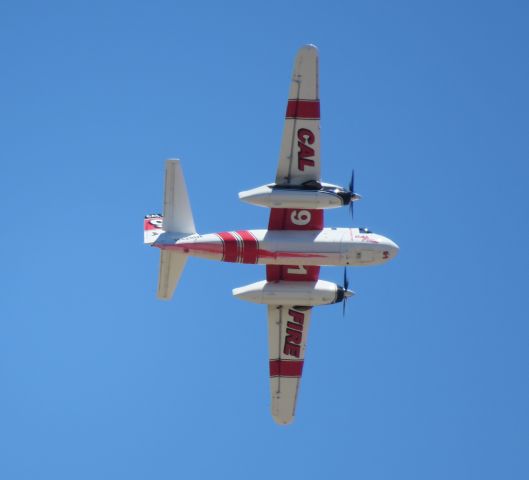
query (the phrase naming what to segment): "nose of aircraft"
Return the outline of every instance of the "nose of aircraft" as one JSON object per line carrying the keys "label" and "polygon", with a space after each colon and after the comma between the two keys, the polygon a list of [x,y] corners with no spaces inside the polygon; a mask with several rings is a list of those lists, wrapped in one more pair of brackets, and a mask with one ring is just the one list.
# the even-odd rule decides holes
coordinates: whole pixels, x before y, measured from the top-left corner
{"label": "nose of aircraft", "polygon": [[399,251],[399,246],[394,242],[390,239],[386,237],[383,237],[384,241],[383,240],[384,245],[388,252],[389,253],[388,258],[394,258],[397,254]]}

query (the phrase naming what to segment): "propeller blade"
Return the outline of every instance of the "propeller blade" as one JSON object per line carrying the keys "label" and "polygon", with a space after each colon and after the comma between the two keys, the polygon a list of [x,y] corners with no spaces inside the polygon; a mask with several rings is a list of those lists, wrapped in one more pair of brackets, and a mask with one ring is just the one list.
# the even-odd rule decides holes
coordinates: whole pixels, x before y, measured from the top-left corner
{"label": "propeller blade", "polygon": [[343,300],[342,301],[343,306],[342,307],[342,314],[345,318],[346,304],[348,298],[347,294],[349,283],[347,275],[347,269],[348,268],[344,267],[344,271],[343,288],[345,289],[344,296]]}
{"label": "propeller blade", "polygon": [[[355,174],[354,169],[353,169],[351,174],[351,178],[349,184],[349,190],[352,196],[354,193]],[[354,208],[352,198],[349,204],[349,209],[352,221],[354,218]]]}

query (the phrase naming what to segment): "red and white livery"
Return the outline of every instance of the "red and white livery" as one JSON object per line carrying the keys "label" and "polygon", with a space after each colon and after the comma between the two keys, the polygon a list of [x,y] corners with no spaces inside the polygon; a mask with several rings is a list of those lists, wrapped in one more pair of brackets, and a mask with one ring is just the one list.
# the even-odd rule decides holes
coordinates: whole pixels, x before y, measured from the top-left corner
{"label": "red and white livery", "polygon": [[340,302],[354,294],[347,287],[319,279],[320,266],[357,266],[381,264],[390,260],[397,254],[399,247],[388,238],[361,228],[324,228],[324,210],[350,204],[361,197],[350,189],[321,182],[320,141],[320,112],[318,78],[318,51],[314,45],[306,45],[300,49],[296,57],[287,106],[285,124],[275,182],[240,193],[240,200],[271,209],[268,229],[227,231],[200,235],[196,232],[180,162],[168,159],[166,166],[163,216],[155,213],[144,218],[144,242],[161,250],[158,290],[158,299],[171,299],[188,256],[193,256],[226,262],[266,265],[266,279],[234,290],[233,295],[240,299],[268,305],[269,357],[272,416],[278,424],[287,424],[293,420],[301,376],[312,307]]}

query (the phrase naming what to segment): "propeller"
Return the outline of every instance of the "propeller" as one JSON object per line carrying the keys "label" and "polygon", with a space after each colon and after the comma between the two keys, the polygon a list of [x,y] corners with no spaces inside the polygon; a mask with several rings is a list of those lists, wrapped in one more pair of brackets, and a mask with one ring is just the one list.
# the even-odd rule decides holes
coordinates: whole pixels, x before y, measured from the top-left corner
{"label": "propeller", "polygon": [[349,283],[347,275],[347,269],[348,268],[344,267],[344,272],[343,289],[344,289],[342,305],[343,303],[343,315],[345,318],[346,303],[348,298],[352,296],[353,294],[354,293],[349,290],[348,289]]}
{"label": "propeller", "polygon": [[352,171],[351,178],[349,184],[349,192],[351,196],[350,198],[349,209],[352,220],[354,216],[354,214],[353,216],[354,210],[353,205],[354,201],[361,199],[361,196],[354,191],[355,175],[354,168]]}

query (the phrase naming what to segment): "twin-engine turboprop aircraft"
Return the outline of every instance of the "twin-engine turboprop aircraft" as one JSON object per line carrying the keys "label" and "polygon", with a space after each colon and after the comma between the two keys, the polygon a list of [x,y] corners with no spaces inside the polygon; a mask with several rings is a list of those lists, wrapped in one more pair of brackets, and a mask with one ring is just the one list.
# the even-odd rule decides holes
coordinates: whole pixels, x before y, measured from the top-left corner
{"label": "twin-engine turboprop aircraft", "polygon": [[352,183],[349,189],[321,182],[320,169],[320,109],[318,89],[318,52],[314,45],[306,45],[299,50],[295,62],[275,183],[239,193],[240,200],[271,209],[268,229],[230,231],[201,235],[197,235],[179,160],[169,160],[166,164],[164,204],[164,215],[148,215],[144,222],[144,241],[161,250],[158,290],[158,299],[171,299],[188,256],[195,256],[218,261],[266,265],[266,280],[234,289],[233,295],[244,300],[268,305],[270,374],[273,418],[278,424],[287,424],[293,420],[303,364],[312,306],[342,302],[352,295],[345,278],[343,286],[319,279],[320,266],[372,265],[387,262],[397,254],[398,246],[390,239],[362,228],[324,228],[323,215],[324,209],[350,205],[361,197],[353,192]]}

